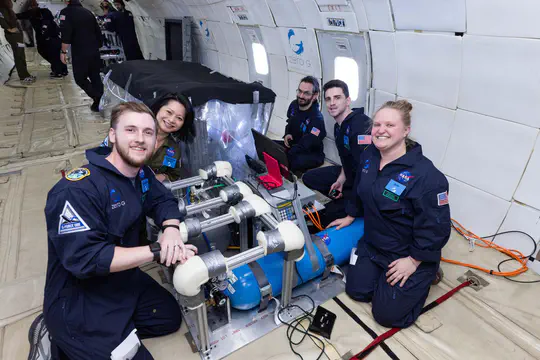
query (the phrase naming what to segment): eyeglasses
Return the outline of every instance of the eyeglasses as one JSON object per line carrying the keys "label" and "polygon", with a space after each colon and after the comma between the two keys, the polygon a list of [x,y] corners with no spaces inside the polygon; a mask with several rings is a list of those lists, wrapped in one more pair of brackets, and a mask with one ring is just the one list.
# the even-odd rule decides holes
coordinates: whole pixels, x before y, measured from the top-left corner
{"label": "eyeglasses", "polygon": [[299,89],[296,90],[297,95],[305,95],[309,97],[313,95],[313,92],[306,91],[306,92]]}

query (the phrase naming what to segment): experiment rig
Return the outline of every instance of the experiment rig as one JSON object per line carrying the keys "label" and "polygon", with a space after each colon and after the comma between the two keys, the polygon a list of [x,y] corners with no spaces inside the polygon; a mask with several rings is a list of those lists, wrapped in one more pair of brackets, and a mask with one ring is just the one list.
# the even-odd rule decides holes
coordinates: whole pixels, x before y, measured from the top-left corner
{"label": "experiment rig", "polygon": [[289,323],[300,316],[344,291],[342,277],[331,271],[334,267],[348,262],[351,251],[363,234],[363,219],[358,219],[350,226],[339,231],[329,229],[311,235],[303,215],[307,212],[324,208],[316,199],[315,193],[291,177],[271,186],[255,175],[238,182],[232,178],[232,166],[226,161],[216,161],[210,165],[199,170],[198,176],[164,184],[178,197],[180,211],[186,217],[179,227],[183,241],[197,244],[200,253],[183,264],[175,266],[168,279],[174,286],[174,293],[181,307],[190,332],[187,336],[203,359],[220,359],[284,324]]}

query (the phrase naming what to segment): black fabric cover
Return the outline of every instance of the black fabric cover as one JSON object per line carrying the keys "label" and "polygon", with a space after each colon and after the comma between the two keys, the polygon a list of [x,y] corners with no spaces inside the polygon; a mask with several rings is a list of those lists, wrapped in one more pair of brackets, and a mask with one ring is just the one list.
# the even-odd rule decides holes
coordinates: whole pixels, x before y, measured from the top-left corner
{"label": "black fabric cover", "polygon": [[114,83],[125,89],[129,76],[133,74],[132,80],[128,90],[130,94],[146,103],[167,93],[175,92],[183,94],[191,98],[193,106],[199,106],[210,100],[217,99],[231,104],[244,103],[253,104],[253,91],[259,90],[259,103],[274,103],[276,95],[274,92],[258,83],[252,83],[248,84],[225,76],[217,72],[211,74],[212,70],[200,64],[175,60],[136,60],[110,65],[108,69],[112,70],[110,78]]}

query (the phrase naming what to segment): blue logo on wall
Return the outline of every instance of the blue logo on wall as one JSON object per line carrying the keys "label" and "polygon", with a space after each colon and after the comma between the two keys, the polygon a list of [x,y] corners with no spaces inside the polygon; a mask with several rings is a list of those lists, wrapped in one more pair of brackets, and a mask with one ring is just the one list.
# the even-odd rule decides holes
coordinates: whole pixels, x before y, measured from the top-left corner
{"label": "blue logo on wall", "polygon": [[201,21],[199,22],[201,29],[203,29],[205,31],[205,34],[208,39],[210,36],[210,34],[208,28],[209,27],[203,28],[204,26],[203,22]]}
{"label": "blue logo on wall", "polygon": [[304,48],[303,41],[298,42],[300,43],[294,43],[296,42],[295,37],[296,39],[295,33],[293,29],[289,29],[288,34],[288,40],[292,51],[298,55],[300,55],[304,52]]}

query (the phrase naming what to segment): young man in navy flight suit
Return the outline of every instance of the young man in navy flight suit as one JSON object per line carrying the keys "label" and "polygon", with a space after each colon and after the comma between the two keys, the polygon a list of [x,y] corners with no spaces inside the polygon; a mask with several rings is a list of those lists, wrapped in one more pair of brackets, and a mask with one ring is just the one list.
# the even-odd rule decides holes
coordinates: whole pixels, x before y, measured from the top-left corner
{"label": "young man in navy flight suit", "polygon": [[135,30],[134,18],[132,13],[124,8],[125,6],[122,0],[115,0],[114,4],[118,11],[107,12],[104,22],[106,30],[117,33],[120,37],[126,58],[126,60],[144,60],[142,52],[140,48]]}
{"label": "young man in navy flight suit", "polygon": [[[153,260],[168,265],[182,263],[195,254],[196,248],[191,245],[184,245],[180,237],[179,226],[181,218],[175,198],[155,177],[151,169],[143,165],[151,156],[156,142],[156,123],[153,114],[143,103],[123,103],[113,108],[109,135],[113,148],[101,147],[87,151],[88,166],[70,171],[49,191],[45,209],[48,235],[48,264],[44,302],[44,320],[52,339],[53,351],[57,351],[60,358],[66,356],[71,359],[153,359],[139,339],[166,335],[178,330],[181,323],[181,312],[173,296],[138,267]],[[162,227],[163,233],[158,242],[148,246],[139,246],[141,219],[147,215]]]}
{"label": "young man in navy flight suit", "polygon": [[335,141],[341,161],[342,166],[329,166],[311,170],[304,174],[302,181],[308,187],[328,196],[334,189],[338,191],[333,201],[327,204],[322,218],[323,226],[336,219],[346,215],[344,195],[351,191],[356,174],[358,158],[367,146],[371,145],[371,137],[366,135],[369,130],[370,118],[364,114],[364,108],[350,109],[351,101],[347,84],[340,80],[331,80],[324,85],[323,89],[325,101],[329,114],[335,119],[334,132]]}
{"label": "young man in navy flight suit", "polygon": [[317,100],[320,90],[318,79],[308,75],[301,80],[297,90],[297,96],[296,100],[292,101],[287,112],[287,124],[285,130],[284,141],[280,142],[288,149],[287,151],[290,169],[293,171],[305,171],[322,165],[324,161],[323,139],[326,137],[326,133],[324,119],[319,109],[319,104]]}
{"label": "young man in navy flight suit", "polygon": [[427,299],[430,287],[437,279],[442,249],[448,241],[451,230],[450,210],[448,202],[448,180],[423,154],[421,145],[408,138],[411,124],[410,113],[413,106],[405,100],[387,102],[375,113],[372,133],[373,144],[360,157],[360,165],[355,182],[354,191],[347,206],[347,217],[335,220],[329,226],[337,225],[337,229],[350,225],[356,217],[363,213],[365,228],[364,239],[359,241],[357,248],[357,260],[347,273],[346,292],[354,300],[372,303],[373,318],[380,324],[387,327],[408,327],[418,318]]}

